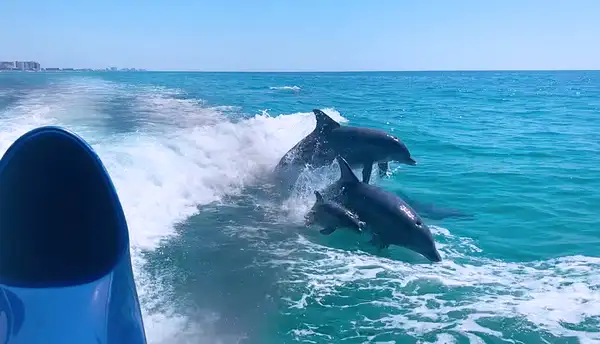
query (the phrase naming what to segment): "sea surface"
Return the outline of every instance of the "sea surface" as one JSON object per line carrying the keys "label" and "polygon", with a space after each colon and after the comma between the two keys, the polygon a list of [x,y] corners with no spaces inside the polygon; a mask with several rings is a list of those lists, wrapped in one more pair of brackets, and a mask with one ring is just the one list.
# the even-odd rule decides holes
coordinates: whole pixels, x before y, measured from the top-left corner
{"label": "sea surface", "polygon": [[[599,343],[600,333],[600,71],[557,72],[264,73],[170,73],[166,72],[46,73],[0,73],[0,155],[24,132],[44,124],[68,127],[90,142],[103,160],[117,188],[129,223],[134,267],[149,343],[252,343]],[[406,142],[418,166],[392,165],[392,174],[380,179],[374,167],[372,184],[434,206],[458,209],[473,218],[424,219],[432,227],[443,261],[435,265],[398,246],[379,252],[368,245],[368,237],[340,230],[327,237],[303,225],[303,216],[314,201],[313,190],[338,179],[337,163],[317,171],[304,173],[290,196],[282,200],[268,196],[269,173],[284,153],[315,128],[312,108],[321,109],[345,125],[383,128]]]}

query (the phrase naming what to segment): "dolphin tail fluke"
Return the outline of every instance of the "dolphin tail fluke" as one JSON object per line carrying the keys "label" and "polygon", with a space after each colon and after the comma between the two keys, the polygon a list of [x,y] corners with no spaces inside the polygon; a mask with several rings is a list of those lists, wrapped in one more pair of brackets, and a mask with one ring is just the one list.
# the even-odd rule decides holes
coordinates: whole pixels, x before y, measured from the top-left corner
{"label": "dolphin tail fluke", "polygon": [[334,120],[322,111],[318,109],[313,109],[313,113],[315,114],[316,122],[316,127],[315,129],[320,132],[329,131],[340,127],[340,124]]}
{"label": "dolphin tail fluke", "polygon": [[361,182],[359,180],[351,169],[346,160],[342,157],[338,155],[336,159],[340,167],[340,181],[348,183],[357,183]]}

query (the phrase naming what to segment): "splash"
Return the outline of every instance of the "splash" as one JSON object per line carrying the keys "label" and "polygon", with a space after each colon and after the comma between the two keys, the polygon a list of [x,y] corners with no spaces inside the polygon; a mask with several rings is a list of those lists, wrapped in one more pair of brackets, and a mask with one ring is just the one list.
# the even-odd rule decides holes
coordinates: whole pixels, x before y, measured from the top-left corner
{"label": "splash", "polygon": [[[473,342],[483,342],[487,340],[517,340],[529,333],[537,333],[547,338],[566,337],[578,338],[582,342],[600,341],[600,337],[593,329],[600,316],[600,278],[591,272],[600,268],[600,259],[578,256],[526,263],[510,263],[481,257],[477,254],[480,250],[468,239],[456,237],[441,227],[432,227],[444,261],[439,264],[417,264],[404,249],[393,249],[394,259],[379,257],[364,252],[365,246],[350,251],[326,247],[300,236],[294,244],[283,244],[272,252],[280,258],[272,261],[290,272],[289,280],[281,281],[291,296],[286,300],[290,311],[311,312],[312,307],[344,310],[360,307],[361,313],[345,322],[337,335],[328,337],[331,342],[362,332],[366,341],[369,333],[390,333],[396,336],[409,336],[417,339],[460,340],[466,338]],[[318,329],[320,325],[306,321],[295,328],[298,340],[307,339],[314,335],[305,331]]]}
{"label": "splash", "polygon": [[[186,99],[180,90],[122,85],[82,77],[53,85],[51,89],[32,90],[0,113],[0,154],[24,132],[42,125],[61,125],[74,130],[93,145],[107,167],[122,201],[129,224],[134,269],[150,343],[226,343],[228,338],[218,338],[211,326],[218,314],[206,313],[183,316],[162,298],[170,292],[160,280],[151,280],[144,272],[144,251],[156,250],[161,241],[176,235],[175,226],[198,212],[198,206],[221,200],[228,195],[239,195],[269,172],[288,149],[314,129],[315,121],[312,112],[271,115],[266,111],[235,123],[228,116],[240,110],[235,107],[210,107],[200,100]],[[435,237],[444,260],[441,264],[416,264],[408,253],[393,248],[392,259],[368,253],[364,245],[342,250],[321,243],[309,235],[299,235],[296,240],[268,242],[264,240],[249,241],[273,256],[270,264],[285,268],[288,275],[278,283],[289,292],[285,298],[290,315],[328,309],[339,311],[361,307],[355,317],[339,325],[341,336],[368,341],[391,342],[385,333],[419,338],[427,342],[481,342],[500,339],[515,342],[528,342],[504,332],[503,326],[512,326],[508,331],[516,333],[540,333],[551,342],[557,337],[576,337],[581,343],[600,340],[594,329],[600,321],[600,281],[593,272],[600,268],[598,258],[576,256],[537,262],[508,262],[484,258],[480,249],[470,240],[452,235],[447,229],[435,227]],[[312,172],[306,171],[299,178],[290,198],[267,206],[285,226],[298,224],[314,201],[313,189],[324,187],[340,175],[334,163]],[[334,342],[340,339],[307,318],[290,331],[298,340],[325,339]],[[108,106],[120,100],[129,115],[129,130],[114,130],[122,125],[123,118],[115,117]],[[333,109],[322,109],[336,120],[345,122],[344,118]],[[237,235],[266,235],[260,231],[243,230]]]}
{"label": "splash", "polygon": [[293,85],[294,86],[275,86],[269,87],[269,89],[274,90],[278,90],[295,91],[300,91],[301,89],[301,87]]}
{"label": "splash", "polygon": [[[198,212],[198,206],[218,201],[224,196],[238,194],[247,186],[271,171],[281,156],[299,140],[314,129],[316,122],[311,112],[272,116],[266,111],[245,120],[231,123],[226,113],[237,109],[232,107],[207,107],[200,101],[180,98],[177,90],[143,87],[137,88],[86,78],[65,81],[48,89],[29,92],[1,114],[0,151],[1,155],[20,136],[33,128],[44,125],[59,125],[75,131],[92,145],[103,161],[112,178],[124,208],[130,230],[132,258],[141,301],[144,306],[144,319],[150,343],[160,343],[179,338],[180,343],[199,336],[198,332],[189,330],[187,320],[172,309],[163,309],[159,312],[148,310],[157,308],[165,291],[162,286],[144,276],[142,251],[155,249],[161,241],[175,234],[174,226]],[[131,111],[138,116],[131,131],[114,133],[115,120],[107,110],[107,104],[126,98]],[[324,109],[330,116],[341,121],[345,120],[334,109]],[[215,338],[205,333],[205,338]]]}

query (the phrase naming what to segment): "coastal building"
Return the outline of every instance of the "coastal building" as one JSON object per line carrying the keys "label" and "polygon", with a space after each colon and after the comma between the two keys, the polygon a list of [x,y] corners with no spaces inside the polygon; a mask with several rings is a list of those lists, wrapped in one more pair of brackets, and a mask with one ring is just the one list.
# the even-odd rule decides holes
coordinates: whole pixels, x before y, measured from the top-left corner
{"label": "coastal building", "polygon": [[25,70],[34,71],[39,71],[41,68],[40,63],[33,61],[29,61],[25,62]]}
{"label": "coastal building", "polygon": [[15,62],[13,61],[0,61],[0,70],[14,70],[15,68]]}
{"label": "coastal building", "polygon": [[39,71],[40,69],[40,65],[38,62],[34,61],[0,61],[0,70],[8,70],[31,71]]}
{"label": "coastal building", "polygon": [[111,72],[128,71],[126,72],[146,71],[145,69],[127,68],[108,67],[99,69],[84,68],[80,68],[64,67],[66,68],[49,67],[41,68],[40,62],[32,61],[0,61],[0,71],[37,71],[52,72],[65,71],[90,72],[94,71],[101,72]]}

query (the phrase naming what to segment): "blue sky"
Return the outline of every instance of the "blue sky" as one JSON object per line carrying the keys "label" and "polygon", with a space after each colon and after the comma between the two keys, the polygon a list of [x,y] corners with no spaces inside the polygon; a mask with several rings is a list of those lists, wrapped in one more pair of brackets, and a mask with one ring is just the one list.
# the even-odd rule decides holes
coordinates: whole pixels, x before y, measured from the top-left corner
{"label": "blue sky", "polygon": [[64,0],[5,0],[0,7],[0,60],[36,60],[46,67],[131,67],[164,70],[251,71],[380,70],[574,69],[600,69],[600,0],[547,1],[535,0],[360,0],[269,0],[169,0],[104,0],[100,1]]}

